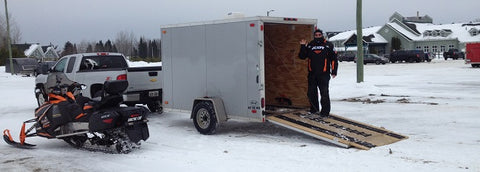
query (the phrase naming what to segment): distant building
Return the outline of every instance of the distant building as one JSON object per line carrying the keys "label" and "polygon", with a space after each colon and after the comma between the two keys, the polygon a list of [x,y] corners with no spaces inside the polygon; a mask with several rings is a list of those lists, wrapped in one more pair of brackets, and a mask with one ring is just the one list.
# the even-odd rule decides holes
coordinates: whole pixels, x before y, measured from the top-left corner
{"label": "distant building", "polygon": [[[443,24],[437,25],[432,23],[433,19],[427,15],[423,16],[418,15],[414,17],[404,17],[396,12],[389,18],[389,22],[382,26],[366,28],[362,29],[364,46],[367,52],[379,54],[389,54],[392,50],[392,38],[400,39],[400,49],[408,50],[412,50],[416,49],[431,53],[439,53],[447,51],[449,49],[456,48],[465,51],[465,44],[471,42],[480,42],[480,22],[476,23],[465,23]],[[352,30],[337,34],[329,39],[336,47],[337,51],[356,51],[356,30]]]}
{"label": "distant building", "polygon": [[21,52],[24,52],[25,56],[30,58],[34,58],[42,61],[46,59],[49,60],[56,60],[60,57],[53,46],[54,45],[44,46],[40,46],[39,44],[35,43],[29,44],[31,43],[25,43],[23,44],[12,44],[12,46]]}

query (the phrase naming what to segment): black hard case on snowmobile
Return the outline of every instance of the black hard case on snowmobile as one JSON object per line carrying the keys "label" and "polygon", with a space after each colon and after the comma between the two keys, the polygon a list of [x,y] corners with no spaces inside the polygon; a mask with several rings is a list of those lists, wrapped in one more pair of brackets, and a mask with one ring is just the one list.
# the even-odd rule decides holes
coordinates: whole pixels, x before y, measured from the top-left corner
{"label": "black hard case on snowmobile", "polygon": [[148,127],[146,123],[147,119],[147,116],[149,112],[146,108],[142,107],[126,107],[128,108],[123,108],[117,111],[120,115],[121,121],[124,121],[125,128],[126,132],[132,142],[137,142],[141,140],[146,140],[149,138],[149,134]]}

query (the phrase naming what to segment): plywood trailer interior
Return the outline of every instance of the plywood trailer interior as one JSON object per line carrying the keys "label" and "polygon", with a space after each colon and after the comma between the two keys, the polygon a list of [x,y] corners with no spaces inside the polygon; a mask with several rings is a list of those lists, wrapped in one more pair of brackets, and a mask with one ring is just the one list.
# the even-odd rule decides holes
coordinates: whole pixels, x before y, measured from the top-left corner
{"label": "plywood trailer interior", "polygon": [[299,59],[298,55],[300,48],[300,40],[305,38],[308,42],[313,38],[312,33],[314,29],[312,25],[288,24],[265,23],[264,30],[265,76],[265,102],[268,107],[286,107],[305,108],[310,106],[307,95],[307,76],[308,72],[307,67],[307,60],[303,60]]}

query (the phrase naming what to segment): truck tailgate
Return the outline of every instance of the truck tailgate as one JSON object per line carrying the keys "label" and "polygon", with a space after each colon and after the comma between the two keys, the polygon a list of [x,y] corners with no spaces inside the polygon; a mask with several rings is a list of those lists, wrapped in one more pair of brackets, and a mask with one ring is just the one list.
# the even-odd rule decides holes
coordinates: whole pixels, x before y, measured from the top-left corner
{"label": "truck tailgate", "polygon": [[127,79],[129,83],[129,85],[127,91],[128,92],[138,91],[151,90],[161,89],[162,87],[162,71],[161,73],[162,67],[160,66],[155,66],[151,67],[133,67],[127,68]]}

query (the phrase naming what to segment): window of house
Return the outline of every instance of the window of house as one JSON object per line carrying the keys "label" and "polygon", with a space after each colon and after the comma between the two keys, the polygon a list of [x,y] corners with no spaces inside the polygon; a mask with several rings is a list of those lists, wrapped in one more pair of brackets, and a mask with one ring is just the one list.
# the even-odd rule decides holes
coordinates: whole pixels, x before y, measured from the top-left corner
{"label": "window of house", "polygon": [[437,50],[438,50],[436,45],[433,45],[432,48],[432,52],[437,52]]}
{"label": "window of house", "polygon": [[421,46],[417,46],[416,48],[417,50],[421,50],[423,48]]}
{"label": "window of house", "polygon": [[448,48],[450,49],[454,49],[454,45],[449,45]]}
{"label": "window of house", "polygon": [[440,52],[445,52],[445,46],[443,45],[441,46],[440,47]]}
{"label": "window of house", "polygon": [[424,52],[429,52],[430,50],[429,51],[429,46],[424,46]]}

